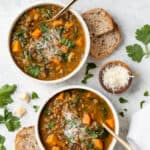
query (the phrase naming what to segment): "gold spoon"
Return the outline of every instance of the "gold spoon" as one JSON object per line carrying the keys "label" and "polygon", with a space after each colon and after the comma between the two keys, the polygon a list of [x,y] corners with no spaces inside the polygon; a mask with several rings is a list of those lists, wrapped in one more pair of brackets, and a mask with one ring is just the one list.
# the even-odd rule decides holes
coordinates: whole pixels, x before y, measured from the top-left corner
{"label": "gold spoon", "polygon": [[125,149],[126,147],[126,150],[134,150],[129,146],[130,145],[126,142],[121,138],[117,135],[115,133],[112,129],[110,129],[106,123],[105,124],[103,120],[102,120],[100,115],[97,115],[98,114],[94,111],[90,109],[89,110],[92,114],[93,112],[95,117],[96,116],[95,118],[102,126],[102,127],[106,129],[108,133],[109,132]]}

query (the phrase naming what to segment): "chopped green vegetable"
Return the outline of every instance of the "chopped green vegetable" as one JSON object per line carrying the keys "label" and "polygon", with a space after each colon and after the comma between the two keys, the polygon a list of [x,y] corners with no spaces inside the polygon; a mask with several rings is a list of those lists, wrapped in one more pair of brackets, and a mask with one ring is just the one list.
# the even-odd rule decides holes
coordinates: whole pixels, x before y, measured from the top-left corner
{"label": "chopped green vegetable", "polygon": [[0,150],[6,150],[6,149],[4,145],[5,141],[5,137],[1,135],[0,136]]}
{"label": "chopped green vegetable", "polygon": [[34,77],[38,77],[40,73],[40,67],[38,66],[29,66],[26,68],[28,73]]}
{"label": "chopped green vegetable", "polygon": [[150,51],[148,47],[148,45],[150,42],[150,25],[145,25],[141,28],[136,30],[136,39],[140,41],[144,45],[144,49],[141,45],[137,44],[127,46],[126,49],[129,57],[131,57],[133,61],[140,62],[142,61],[143,57],[148,58],[150,55]]}
{"label": "chopped green vegetable", "polygon": [[39,97],[37,93],[33,91],[31,95],[31,98],[34,99],[38,99]]}
{"label": "chopped green vegetable", "polygon": [[0,115],[0,124],[5,124],[6,128],[7,126],[8,131],[10,131],[11,132],[16,130],[20,128],[21,126],[20,119],[18,117],[14,116],[13,115],[11,111],[10,113],[6,107],[4,110],[4,115],[2,115],[4,116]]}
{"label": "chopped green vegetable", "polygon": [[131,57],[133,61],[140,62],[141,62],[144,55],[144,52],[142,48],[139,44],[133,44],[135,45],[130,45],[126,47],[127,52],[129,57]]}
{"label": "chopped green vegetable", "polygon": [[68,62],[68,58],[69,54],[67,53],[63,53],[61,56],[62,61],[66,62],[67,60]]}
{"label": "chopped green vegetable", "polygon": [[101,108],[103,115],[104,118],[107,118],[108,114],[108,112],[106,108],[105,107],[101,107]]}
{"label": "chopped green vegetable", "polygon": [[54,122],[50,121],[48,123],[48,128],[50,128],[54,127]]}
{"label": "chopped green vegetable", "polygon": [[72,41],[68,39],[62,38],[60,39],[60,43],[66,46],[70,49],[70,48],[74,48],[75,46],[75,42]]}
{"label": "chopped green vegetable", "polygon": [[48,31],[48,26],[44,24],[42,24],[41,23],[40,28],[43,33]]}
{"label": "chopped green vegetable", "polygon": [[47,9],[45,15],[46,18],[50,18],[52,13],[53,12],[49,9]]}
{"label": "chopped green vegetable", "polygon": [[44,111],[45,116],[46,115],[49,115],[51,112],[50,108],[46,108]]}
{"label": "chopped green vegetable", "polygon": [[144,96],[149,96],[149,91],[145,91],[144,94]]}
{"label": "chopped green vegetable", "polygon": [[34,111],[37,112],[38,112],[38,111],[40,107],[41,106],[35,105],[33,105]]}
{"label": "chopped green vegetable", "polygon": [[124,117],[124,112],[119,112],[119,115],[122,117]]}
{"label": "chopped green vegetable", "polygon": [[128,103],[128,100],[122,97],[120,97],[119,100],[120,103]]}
{"label": "chopped green vegetable", "polygon": [[146,102],[146,100],[145,102],[144,100],[140,102],[140,107],[142,110],[143,107]]}
{"label": "chopped green vegetable", "polygon": [[88,150],[92,150],[93,146],[93,144],[90,140],[90,142],[88,142],[87,148]]}
{"label": "chopped green vegetable", "polygon": [[17,36],[22,36],[25,32],[25,30],[23,29],[21,29],[19,30],[15,33]]}
{"label": "chopped green vegetable", "polygon": [[0,89],[0,108],[2,108],[7,105],[13,102],[13,98],[12,100],[11,96],[16,90],[17,86],[14,84],[15,85],[11,85],[5,84],[7,85],[3,85]]}
{"label": "chopped green vegetable", "polygon": [[86,74],[84,78],[81,82],[84,84],[87,84],[87,80],[93,77],[95,75],[91,74]]}

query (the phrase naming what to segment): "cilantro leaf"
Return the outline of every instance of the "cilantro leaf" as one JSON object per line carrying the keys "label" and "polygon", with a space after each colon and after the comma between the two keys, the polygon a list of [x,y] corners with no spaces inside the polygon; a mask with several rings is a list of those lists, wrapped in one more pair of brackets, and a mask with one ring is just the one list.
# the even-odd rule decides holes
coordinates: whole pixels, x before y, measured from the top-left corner
{"label": "cilantro leaf", "polygon": [[14,116],[13,115],[11,111],[10,113],[6,107],[4,110],[4,116],[1,116],[0,114],[0,124],[5,124],[6,128],[7,126],[8,131],[10,131],[11,132],[16,130],[20,128],[21,126],[20,119],[18,117]]}
{"label": "cilantro leaf", "polygon": [[48,123],[48,128],[50,128],[54,127],[54,122],[50,121]]}
{"label": "cilantro leaf", "polygon": [[48,26],[45,24],[41,24],[40,27],[41,31],[44,33],[48,31]]}
{"label": "cilantro leaf", "polygon": [[144,105],[144,103],[145,103],[147,102],[143,100],[143,101],[140,102],[140,108],[142,109]]}
{"label": "cilantro leaf", "polygon": [[33,91],[31,95],[32,99],[38,99],[39,97],[37,93]]}
{"label": "cilantro leaf", "polygon": [[88,74],[89,72],[89,70],[94,69],[96,68],[96,64],[92,62],[91,63],[87,63],[87,66],[85,74]]}
{"label": "cilantro leaf", "polygon": [[123,117],[125,116],[124,113],[124,112],[119,112],[119,114],[122,118]]}
{"label": "cilantro leaf", "polygon": [[38,77],[40,73],[40,67],[38,66],[29,66],[26,68],[28,73],[32,76],[34,77]]}
{"label": "cilantro leaf", "polygon": [[129,57],[131,57],[133,61],[140,62],[141,62],[142,59],[144,55],[145,55],[143,50],[141,46],[138,44],[133,44],[135,45],[130,45],[126,47],[126,51],[127,51]]}
{"label": "cilantro leaf", "polygon": [[0,136],[0,150],[6,150],[5,145],[4,147],[5,137],[1,135]]}
{"label": "cilantro leaf", "polygon": [[0,89],[0,108],[2,108],[7,105],[13,102],[13,99],[11,97],[11,93],[12,95],[15,91],[17,87],[16,85],[10,85],[7,84],[3,85]]}
{"label": "cilantro leaf", "polygon": [[120,103],[128,103],[128,100],[122,97],[120,97],[119,100]]}
{"label": "cilantro leaf", "polygon": [[86,74],[84,78],[81,82],[84,84],[87,84],[87,80],[93,77],[93,74]]}
{"label": "cilantro leaf", "polygon": [[141,28],[136,30],[136,39],[142,42],[146,45],[150,43],[150,25],[145,25]]}

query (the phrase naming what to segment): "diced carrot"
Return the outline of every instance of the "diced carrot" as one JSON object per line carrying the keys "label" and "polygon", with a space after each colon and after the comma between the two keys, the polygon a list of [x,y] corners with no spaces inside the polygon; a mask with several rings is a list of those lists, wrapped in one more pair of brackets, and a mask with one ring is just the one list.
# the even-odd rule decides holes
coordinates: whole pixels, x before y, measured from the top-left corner
{"label": "diced carrot", "polygon": [[75,57],[75,53],[74,52],[70,52],[69,56],[68,57],[69,62],[71,62],[71,60]]}
{"label": "diced carrot", "polygon": [[70,22],[66,22],[65,25],[65,27],[70,29],[73,25],[74,24]]}
{"label": "diced carrot", "polygon": [[61,20],[57,20],[53,21],[53,26],[55,26],[55,27],[63,25],[63,21]]}
{"label": "diced carrot", "polygon": [[63,53],[67,53],[68,52],[68,48],[67,47],[63,45],[61,48],[61,50]]}
{"label": "diced carrot", "polygon": [[42,35],[42,31],[38,28],[34,30],[31,34],[32,38],[38,38]]}
{"label": "diced carrot", "polygon": [[48,136],[46,140],[46,143],[53,146],[56,146],[58,142],[58,140],[55,134],[52,134]]}
{"label": "diced carrot", "polygon": [[64,93],[63,92],[59,94],[56,98],[58,100],[63,100],[64,98]]}
{"label": "diced carrot", "polygon": [[12,45],[12,51],[15,53],[20,52],[22,49],[21,42],[19,40],[15,40]]}
{"label": "diced carrot", "polygon": [[83,38],[81,36],[80,38],[76,40],[76,45],[81,46],[83,45]]}
{"label": "diced carrot", "polygon": [[36,9],[35,10],[34,8],[30,10],[29,13],[30,16],[34,16],[37,12]]}
{"label": "diced carrot", "polygon": [[91,91],[90,93],[89,91],[86,95],[87,98],[90,98],[92,95]]}
{"label": "diced carrot", "polygon": [[61,148],[57,146],[53,146],[52,149],[53,150],[61,150]]}
{"label": "diced carrot", "polygon": [[93,139],[92,141],[94,145],[94,147],[98,149],[103,150],[103,143],[101,139]]}
{"label": "diced carrot", "polygon": [[36,13],[33,18],[34,18],[35,22],[36,21],[39,19],[39,15],[40,14]]}
{"label": "diced carrot", "polygon": [[108,126],[112,129],[116,128],[115,127],[114,119],[113,118],[109,118],[111,119],[108,119],[105,121]]}
{"label": "diced carrot", "polygon": [[88,113],[84,113],[83,115],[82,122],[83,124],[90,125],[91,123],[91,118],[89,114]]}
{"label": "diced carrot", "polygon": [[60,60],[56,57],[53,57],[51,60],[51,62],[57,65],[61,65],[61,64]]}
{"label": "diced carrot", "polygon": [[70,34],[69,32],[67,33],[66,33],[62,35],[64,39],[65,38],[68,38]]}

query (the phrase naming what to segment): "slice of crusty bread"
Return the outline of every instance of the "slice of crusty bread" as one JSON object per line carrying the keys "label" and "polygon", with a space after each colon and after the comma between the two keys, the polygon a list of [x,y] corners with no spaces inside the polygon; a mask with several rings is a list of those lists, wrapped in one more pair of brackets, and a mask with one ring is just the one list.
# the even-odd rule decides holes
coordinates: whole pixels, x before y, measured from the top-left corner
{"label": "slice of crusty bread", "polygon": [[91,34],[93,34],[97,36],[99,36],[113,30],[114,26],[113,24],[113,20],[112,18],[104,9],[100,8],[95,8],[97,9],[93,9],[86,12],[82,14],[83,19],[85,20],[87,24]]}
{"label": "slice of crusty bread", "polygon": [[91,55],[96,58],[101,59],[102,59],[108,56],[117,48],[121,41],[121,33],[119,29],[117,24],[114,24],[114,30],[102,35],[98,37],[97,37],[93,35],[91,35]]}
{"label": "slice of crusty bread", "polygon": [[24,128],[17,133],[15,141],[15,150],[40,150],[40,149],[37,143],[35,135],[34,127],[32,126],[30,127]]}

